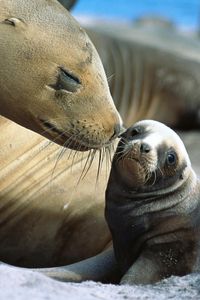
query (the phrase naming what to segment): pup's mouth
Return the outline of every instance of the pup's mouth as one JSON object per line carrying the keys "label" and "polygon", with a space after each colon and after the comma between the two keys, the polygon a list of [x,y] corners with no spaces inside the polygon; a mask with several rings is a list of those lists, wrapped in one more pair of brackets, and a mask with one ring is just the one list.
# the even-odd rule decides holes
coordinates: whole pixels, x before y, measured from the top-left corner
{"label": "pup's mouth", "polygon": [[157,160],[156,162],[153,149],[149,150],[146,146],[146,149],[143,147],[141,151],[141,144],[121,144],[117,149],[118,153],[115,157],[115,163],[120,175],[127,186],[132,190],[143,192],[152,191],[155,184],[157,181],[158,177]]}
{"label": "pup's mouth", "polygon": [[126,149],[125,150],[125,145],[120,145],[117,150],[116,153],[117,153],[116,158],[118,162],[122,160],[132,161],[133,163],[135,162],[140,163],[140,154],[139,149],[136,149],[138,148],[132,146],[132,145]]}
{"label": "pup's mouth", "polygon": [[[98,145],[89,144],[89,139],[87,145],[85,140],[81,140],[82,137],[83,139],[83,134],[79,133],[76,134],[68,132],[63,131],[59,129],[53,124],[48,121],[41,119],[39,119],[40,123],[41,128],[42,126],[43,131],[43,135],[54,142],[62,146],[73,150],[82,151],[86,151],[94,149],[100,149],[103,147],[108,147],[111,143],[100,144]],[[80,138],[76,138],[76,136]]]}
{"label": "pup's mouth", "polygon": [[121,158],[118,159],[118,163],[121,164],[122,167],[128,170],[129,170],[130,173],[135,172],[135,169],[138,169],[139,166],[141,166],[141,162],[139,158],[140,157],[134,156],[131,152],[130,150],[129,152],[119,157]]}

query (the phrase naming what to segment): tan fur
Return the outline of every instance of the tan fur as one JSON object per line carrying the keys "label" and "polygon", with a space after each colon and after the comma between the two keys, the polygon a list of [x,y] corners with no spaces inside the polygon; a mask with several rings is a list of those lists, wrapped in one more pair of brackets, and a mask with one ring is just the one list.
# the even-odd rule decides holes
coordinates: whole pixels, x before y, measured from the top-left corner
{"label": "tan fur", "polygon": [[112,96],[126,126],[128,127],[135,122],[144,119],[154,119],[173,127],[192,128],[199,126],[200,72],[200,44],[199,40],[195,38],[163,26],[134,25],[112,24],[98,24],[86,30],[97,49],[104,65],[108,77]]}
{"label": "tan fur", "polygon": [[[101,185],[95,189],[95,182],[97,174],[98,162],[94,164],[85,180],[80,183],[77,188],[77,183],[81,175],[88,153],[82,154],[75,161],[73,152],[69,158],[69,151],[56,163],[63,149],[55,144],[48,145],[49,141],[41,136],[18,125],[12,121],[37,132],[58,143],[70,147],[68,140],[73,137],[73,148],[79,149],[83,146],[87,148],[99,148],[110,142],[115,130],[115,126],[121,124],[121,120],[112,100],[103,68],[97,52],[84,31],[68,12],[55,0],[32,1],[28,0],[0,0],[0,114],[7,118],[0,117],[0,127],[1,131],[0,140],[0,224],[0,260],[17,265],[30,267],[55,266],[71,263],[93,255],[99,253],[111,240],[104,218],[105,167],[102,173]],[[60,91],[55,91],[51,86],[56,83],[59,67],[65,68],[81,80],[81,86],[76,92]],[[49,122],[66,135],[60,135],[46,128],[41,119]],[[73,174],[70,169],[74,163]]]}
{"label": "tan fur", "polygon": [[110,235],[104,220],[104,195],[106,184],[106,170],[105,165],[101,173],[101,178],[99,185],[95,186],[98,166],[95,162],[85,179],[78,184],[86,159],[82,159],[88,154],[78,154],[74,160],[74,152],[69,156],[71,151],[67,150],[55,167],[56,162],[62,148],[54,143],[49,145],[49,140],[8,120],[1,118],[0,123],[1,129],[0,142],[1,146],[0,155],[1,166],[0,175],[0,241],[1,245],[0,252],[0,259],[5,262],[22,266],[37,267],[65,265],[91,256],[102,251],[111,240]]}

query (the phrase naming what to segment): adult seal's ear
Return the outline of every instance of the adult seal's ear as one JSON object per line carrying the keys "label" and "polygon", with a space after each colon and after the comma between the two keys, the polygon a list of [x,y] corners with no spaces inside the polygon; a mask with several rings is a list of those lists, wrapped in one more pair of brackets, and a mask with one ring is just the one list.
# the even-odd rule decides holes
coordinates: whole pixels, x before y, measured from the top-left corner
{"label": "adult seal's ear", "polygon": [[60,2],[66,9],[70,10],[74,5],[77,1],[75,0],[58,0],[58,2]]}

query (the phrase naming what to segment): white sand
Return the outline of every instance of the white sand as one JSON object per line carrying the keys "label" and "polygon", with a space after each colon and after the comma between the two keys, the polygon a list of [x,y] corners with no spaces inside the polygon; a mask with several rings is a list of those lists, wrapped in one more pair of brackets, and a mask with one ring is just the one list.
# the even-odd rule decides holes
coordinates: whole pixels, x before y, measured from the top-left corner
{"label": "white sand", "polygon": [[86,282],[79,284],[67,283],[59,282],[32,271],[28,270],[14,268],[9,266],[1,265],[0,268],[0,300],[49,300],[53,299],[58,300],[89,300],[100,299],[104,300],[135,299],[151,299],[155,300],[172,299],[182,300],[185,299],[200,299],[200,275],[194,274],[183,277],[172,277],[157,284],[144,286],[122,286],[108,285],[91,282]]}

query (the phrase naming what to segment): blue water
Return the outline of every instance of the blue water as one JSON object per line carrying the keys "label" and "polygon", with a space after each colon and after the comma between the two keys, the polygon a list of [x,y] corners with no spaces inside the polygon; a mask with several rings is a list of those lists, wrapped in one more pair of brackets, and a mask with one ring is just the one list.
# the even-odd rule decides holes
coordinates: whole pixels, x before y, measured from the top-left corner
{"label": "blue water", "polygon": [[154,15],[163,16],[169,19],[175,23],[179,26],[189,28],[195,28],[199,27],[200,21],[200,0],[131,0],[108,0],[110,1],[102,0],[78,0],[78,2],[73,10],[73,15],[82,15],[103,18],[121,19],[124,20],[131,21],[139,17],[146,15]]}

